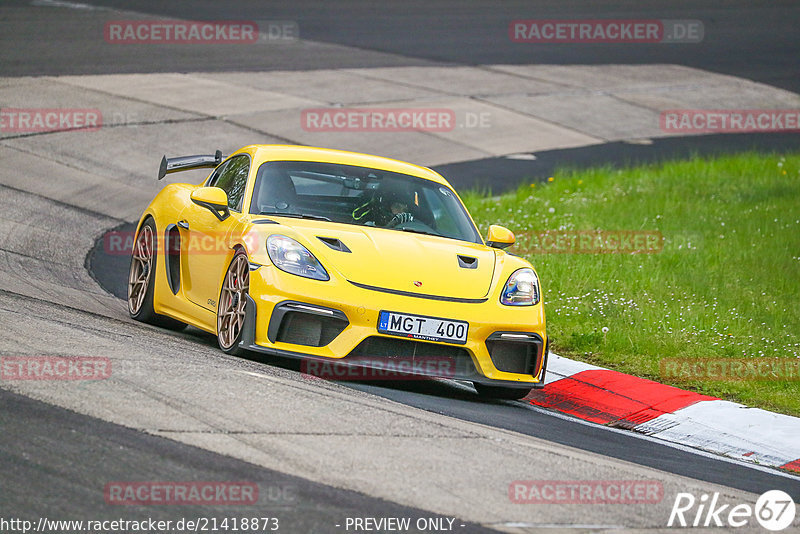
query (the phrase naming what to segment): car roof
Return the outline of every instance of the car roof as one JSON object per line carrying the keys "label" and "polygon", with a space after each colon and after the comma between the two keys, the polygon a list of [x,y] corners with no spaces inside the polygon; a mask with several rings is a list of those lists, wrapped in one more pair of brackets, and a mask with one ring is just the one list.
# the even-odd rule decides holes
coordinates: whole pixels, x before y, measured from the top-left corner
{"label": "car roof", "polygon": [[401,173],[423,178],[445,185],[450,185],[441,175],[428,168],[397,160],[373,155],[334,149],[294,145],[249,145],[236,152],[249,152],[253,155],[254,163],[257,167],[266,161],[310,161],[351,165]]}

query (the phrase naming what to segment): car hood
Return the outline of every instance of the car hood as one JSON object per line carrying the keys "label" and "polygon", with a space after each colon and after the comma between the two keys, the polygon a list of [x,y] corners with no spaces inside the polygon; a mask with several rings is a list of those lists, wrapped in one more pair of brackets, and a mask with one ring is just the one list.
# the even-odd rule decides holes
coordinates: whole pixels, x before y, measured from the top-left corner
{"label": "car hood", "polygon": [[484,245],[451,239],[388,229],[325,223],[304,220],[290,226],[300,234],[326,269],[334,269],[349,281],[359,284],[387,290],[462,299],[478,299],[486,297],[491,286],[496,264],[494,250]]}

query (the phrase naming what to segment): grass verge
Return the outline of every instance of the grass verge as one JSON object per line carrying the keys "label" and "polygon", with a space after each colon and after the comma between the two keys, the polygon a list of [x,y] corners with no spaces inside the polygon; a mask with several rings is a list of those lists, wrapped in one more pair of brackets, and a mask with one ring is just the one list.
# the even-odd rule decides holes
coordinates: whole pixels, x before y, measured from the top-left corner
{"label": "grass verge", "polygon": [[472,191],[462,197],[485,236],[489,223],[506,226],[517,234],[518,243],[510,250],[529,259],[541,278],[550,336],[556,352],[609,368],[750,405],[800,416],[800,335],[800,154],[742,154],[717,158],[703,158],[623,169],[560,170],[544,183],[523,185],[517,191],[494,198]]}

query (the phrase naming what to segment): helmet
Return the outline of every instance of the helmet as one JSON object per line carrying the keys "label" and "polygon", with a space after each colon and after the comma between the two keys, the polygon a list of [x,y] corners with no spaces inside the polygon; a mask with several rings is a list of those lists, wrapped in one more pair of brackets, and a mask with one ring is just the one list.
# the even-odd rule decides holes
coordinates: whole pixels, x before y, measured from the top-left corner
{"label": "helmet", "polygon": [[379,199],[381,206],[387,210],[391,211],[392,205],[399,204],[404,205],[407,207],[413,204],[412,196],[409,192],[405,184],[385,182],[379,192]]}
{"label": "helmet", "polygon": [[398,181],[391,181],[387,180],[382,183],[380,187],[368,195],[369,200],[354,210],[352,215],[355,221],[362,221],[379,226],[386,226],[398,211],[406,212],[414,202],[414,197],[409,191],[406,185]]}

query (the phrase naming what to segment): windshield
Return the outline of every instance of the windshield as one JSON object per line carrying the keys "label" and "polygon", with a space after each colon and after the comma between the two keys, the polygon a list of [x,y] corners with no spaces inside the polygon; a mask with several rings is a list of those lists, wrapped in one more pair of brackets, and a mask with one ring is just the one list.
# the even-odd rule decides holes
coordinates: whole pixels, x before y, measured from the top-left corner
{"label": "windshield", "polygon": [[250,214],[284,215],[292,217],[303,217],[364,226],[371,226],[433,235],[477,243],[482,242],[476,228],[469,218],[464,207],[450,188],[434,182],[413,176],[382,170],[339,164],[311,162],[275,161],[262,164],[258,170],[250,208]]}

